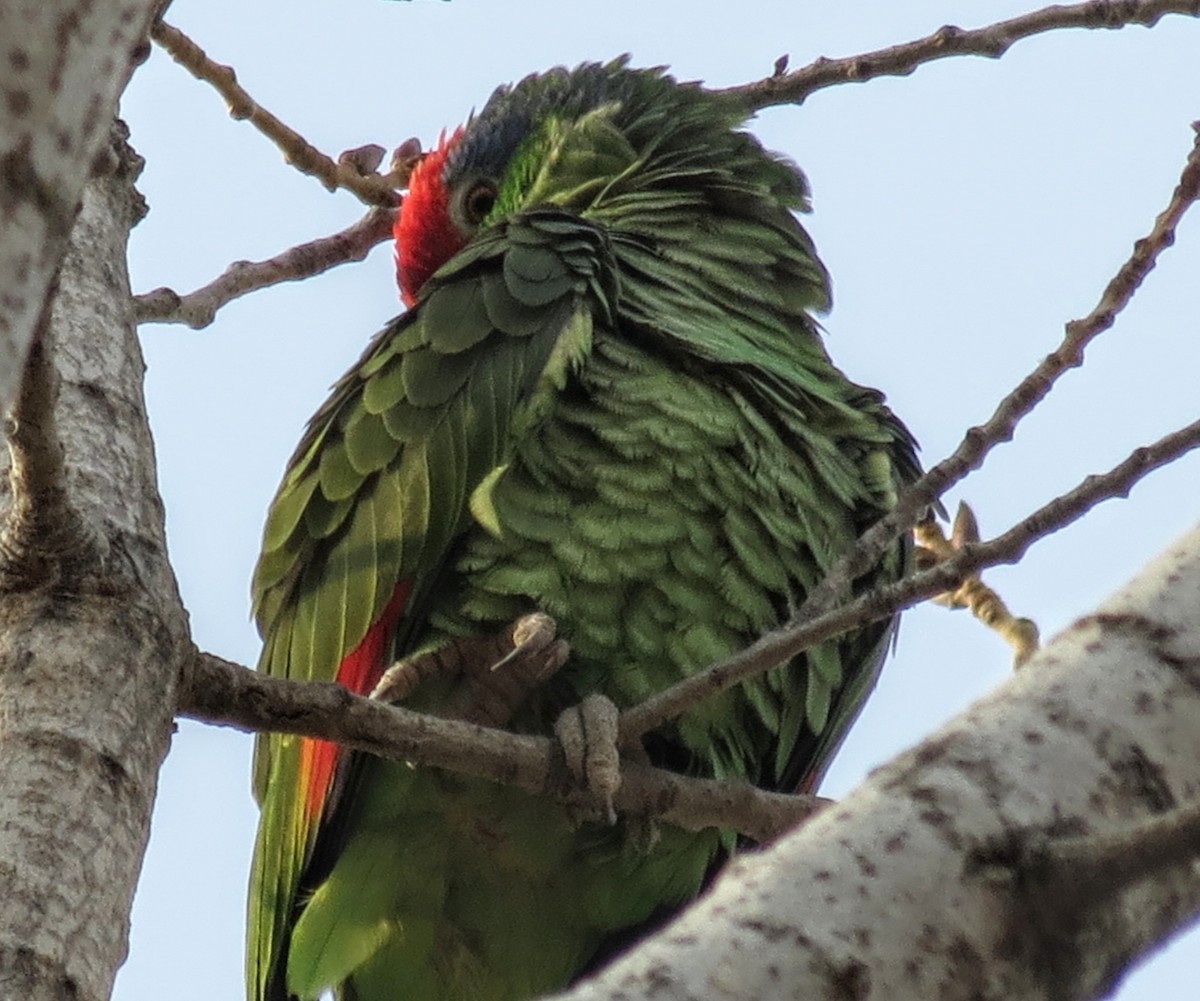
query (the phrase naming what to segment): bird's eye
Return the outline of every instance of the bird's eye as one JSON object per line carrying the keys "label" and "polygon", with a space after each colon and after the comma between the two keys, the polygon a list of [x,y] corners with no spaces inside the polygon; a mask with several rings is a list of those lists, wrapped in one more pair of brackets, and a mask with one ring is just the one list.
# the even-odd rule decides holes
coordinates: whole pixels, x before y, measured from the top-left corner
{"label": "bird's eye", "polygon": [[463,203],[464,215],[471,224],[477,226],[488,216],[494,207],[497,196],[497,189],[494,183],[488,180],[480,180],[475,183],[466,194]]}

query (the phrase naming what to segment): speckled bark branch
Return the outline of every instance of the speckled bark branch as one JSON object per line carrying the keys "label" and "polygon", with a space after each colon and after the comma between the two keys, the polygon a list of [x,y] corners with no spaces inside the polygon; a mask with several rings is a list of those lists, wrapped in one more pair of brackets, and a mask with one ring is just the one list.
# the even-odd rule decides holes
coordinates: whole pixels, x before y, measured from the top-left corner
{"label": "speckled bark branch", "polygon": [[24,375],[15,404],[4,423],[9,451],[9,507],[0,525],[0,591],[23,590],[56,581],[59,586],[69,586],[91,568],[98,556],[95,540],[70,502],[66,487],[62,445],[59,439],[55,413],[59,380],[52,356],[53,350],[50,333],[50,309],[45,309],[26,362]]}
{"label": "speckled bark branch", "polygon": [[179,29],[160,20],[155,26],[152,35],[158,44],[196,77],[212,85],[226,101],[231,117],[248,121],[279,147],[288,163],[304,173],[318,178],[330,192],[342,187],[352,191],[366,204],[393,207],[396,203],[396,178],[381,176],[373,172],[363,173],[353,161],[342,159],[336,162],[316,148],[301,135],[255,101],[239,83],[233,68],[216,62],[198,45]]}

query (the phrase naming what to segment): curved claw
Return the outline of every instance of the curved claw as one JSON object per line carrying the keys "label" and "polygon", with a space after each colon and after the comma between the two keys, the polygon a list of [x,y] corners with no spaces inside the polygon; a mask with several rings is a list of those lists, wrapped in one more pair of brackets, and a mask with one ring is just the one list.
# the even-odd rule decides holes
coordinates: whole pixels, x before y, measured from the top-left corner
{"label": "curved claw", "polygon": [[[556,636],[556,624],[553,618],[542,612],[533,612],[515,621],[511,629],[512,650],[493,664],[490,670],[495,671],[516,659],[550,648]],[[560,663],[553,668],[556,670]],[[554,671],[550,670],[545,676]]]}

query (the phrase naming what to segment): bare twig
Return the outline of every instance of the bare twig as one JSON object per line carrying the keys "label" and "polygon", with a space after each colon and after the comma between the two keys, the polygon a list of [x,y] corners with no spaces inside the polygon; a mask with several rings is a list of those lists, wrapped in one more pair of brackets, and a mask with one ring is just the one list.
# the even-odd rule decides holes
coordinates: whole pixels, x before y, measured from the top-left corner
{"label": "bare twig", "polygon": [[289,249],[270,259],[258,262],[238,261],[230,265],[223,274],[207,285],[183,296],[168,288],[162,288],[134,297],[135,317],[138,323],[183,323],[194,329],[200,329],[212,323],[218,310],[232,300],[253,291],[279,283],[307,278],[348,262],[363,260],[374,246],[389,239],[394,214],[388,209],[375,208],[345,230]]}
{"label": "bare twig", "polygon": [[789,623],[766,635],[741,652],[674,685],[622,714],[621,739],[625,745],[715,694],[782,663],[811,646],[956,587],[961,580],[988,566],[1017,562],[1034,542],[1078,519],[1100,501],[1124,496],[1139,479],[1200,445],[1200,420],[1138,449],[1106,473],[1090,476],[1068,493],[1054,499],[1003,534],[986,542],[966,545],[945,562],[868,593],[831,611],[812,612],[807,603]]}
{"label": "bare twig", "polygon": [[1195,0],[1092,0],[1083,3],[1051,6],[978,29],[965,30],[948,24],[925,38],[868,53],[839,59],[820,58],[793,73],[780,73],[778,61],[773,74],[757,82],[727,89],[725,93],[743,95],[755,109],[782,104],[800,104],[815,91],[839,84],[868,81],[880,76],[907,76],[923,64],[951,56],[972,55],[1000,58],[1014,42],[1049,31],[1067,28],[1118,29],[1132,24],[1151,26],[1167,13],[1200,16],[1200,3]]}
{"label": "bare twig", "polygon": [[[570,798],[553,742],[546,738],[518,735],[469,723],[429,716],[353,695],[336,683],[301,682],[268,677],[209,654],[197,654],[180,688],[180,715],[245,730],[293,733],[335,741],[350,748],[398,760],[408,760],[514,786],[534,794],[548,794],[565,801]],[[693,831],[713,826],[735,830],[758,841],[765,841],[809,816],[825,802],[818,797],[782,795],[735,783],[686,777],[633,762],[623,762],[621,786],[613,803],[621,813],[649,815]]]}
{"label": "bare twig", "polygon": [[340,187],[352,191],[366,204],[393,208],[397,201],[396,188],[403,185],[405,173],[402,167],[398,174],[381,176],[360,171],[360,157],[347,156],[336,162],[306,141],[302,136],[259,105],[238,82],[232,67],[215,62],[199,46],[180,30],[160,19],[151,29],[151,37],[173,58],[199,79],[212,85],[227,100],[231,117],[247,120],[282,151],[286,161],[302,172],[317,177],[330,192]]}
{"label": "bare twig", "polygon": [[806,603],[825,604],[848,592],[852,582],[869,569],[897,535],[912,528],[933,502],[980,465],[995,445],[1011,440],[1018,423],[1042,401],[1065,371],[1082,365],[1086,347],[1095,337],[1112,327],[1118,314],[1124,309],[1156,263],[1159,255],[1174,243],[1175,227],[1200,196],[1200,130],[1197,135],[1167,208],[1156,218],[1149,234],[1135,243],[1133,252],[1106,287],[1098,303],[1085,318],[1068,322],[1061,344],[1002,400],[988,422],[968,429],[955,452],[927,472],[902,494],[895,508],[862,536],[853,549],[837,563]]}

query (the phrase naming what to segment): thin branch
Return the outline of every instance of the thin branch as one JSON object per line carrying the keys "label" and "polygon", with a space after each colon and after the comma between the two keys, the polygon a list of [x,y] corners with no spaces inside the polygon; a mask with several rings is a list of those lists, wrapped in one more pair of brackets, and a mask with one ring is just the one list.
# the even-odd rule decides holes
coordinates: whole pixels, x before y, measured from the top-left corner
{"label": "thin branch", "polygon": [[[547,738],[519,735],[474,724],[429,716],[354,695],[336,683],[302,682],[268,677],[209,654],[198,654],[181,683],[179,713],[189,718],[255,732],[272,731],[322,738],[386,758],[416,762],[514,786],[535,795],[550,795],[564,802],[574,801],[555,743]],[[714,827],[733,829],[761,843],[800,822],[825,803],[818,797],[774,794],[743,784],[686,777],[626,760],[622,765],[622,783],[613,803],[624,814],[646,815],[692,830]]]}
{"label": "thin branch", "polygon": [[404,171],[383,176],[373,173],[363,173],[354,157],[348,157],[336,162],[309,143],[299,134],[257,103],[237,81],[234,68],[216,62],[182,31],[160,19],[152,27],[151,36],[168,54],[197,78],[212,85],[226,99],[232,118],[247,120],[282,151],[286,161],[304,173],[317,177],[330,192],[340,187],[354,192],[365,204],[390,208],[397,203],[396,188],[402,186]]}
{"label": "thin branch", "polygon": [[986,423],[968,429],[962,441],[951,455],[928,471],[902,495],[894,509],[863,535],[853,549],[832,570],[807,602],[831,602],[849,590],[853,581],[869,569],[897,535],[910,529],[934,501],[980,465],[995,445],[1011,440],[1018,424],[1045,398],[1064,372],[1082,365],[1086,346],[1099,335],[1112,327],[1118,314],[1127,306],[1163,251],[1174,243],[1175,229],[1187,210],[1200,198],[1200,129],[1167,208],[1157,217],[1148,235],[1135,243],[1133,253],[1107,285],[1096,306],[1086,317],[1067,323],[1061,344],[1006,396]]}
{"label": "thin branch", "polygon": [[391,233],[393,214],[391,210],[376,208],[345,230],[289,249],[270,259],[258,262],[238,261],[230,265],[223,274],[205,286],[183,296],[168,288],[160,288],[133,298],[137,323],[181,323],[198,330],[212,323],[218,310],[232,300],[253,291],[284,282],[307,278],[348,262],[363,260],[374,246],[388,239]]}
{"label": "thin branch", "polygon": [[1073,490],[1051,501],[1000,536],[986,542],[964,546],[952,558],[821,614],[808,611],[807,603],[789,623],[764,636],[744,650],[676,684],[622,714],[620,733],[623,746],[713,695],[790,659],[809,647],[868,622],[881,619],[928,598],[954,588],[963,579],[989,566],[1017,562],[1034,542],[1075,521],[1101,501],[1124,496],[1143,476],[1200,446],[1200,420],[1138,449],[1108,472],[1087,477]]}
{"label": "thin branch", "polygon": [[907,76],[926,63],[953,56],[975,55],[999,59],[1014,42],[1049,31],[1067,28],[1118,29],[1134,24],[1152,27],[1166,13],[1200,17],[1200,3],[1195,0],[1091,0],[1083,3],[1050,6],[978,29],[965,30],[948,24],[925,38],[864,54],[838,59],[821,58],[793,73],[779,73],[779,61],[775,73],[759,82],[729,88],[722,92],[744,96],[754,109],[783,104],[802,104],[810,94],[831,86],[874,79],[881,76]]}

